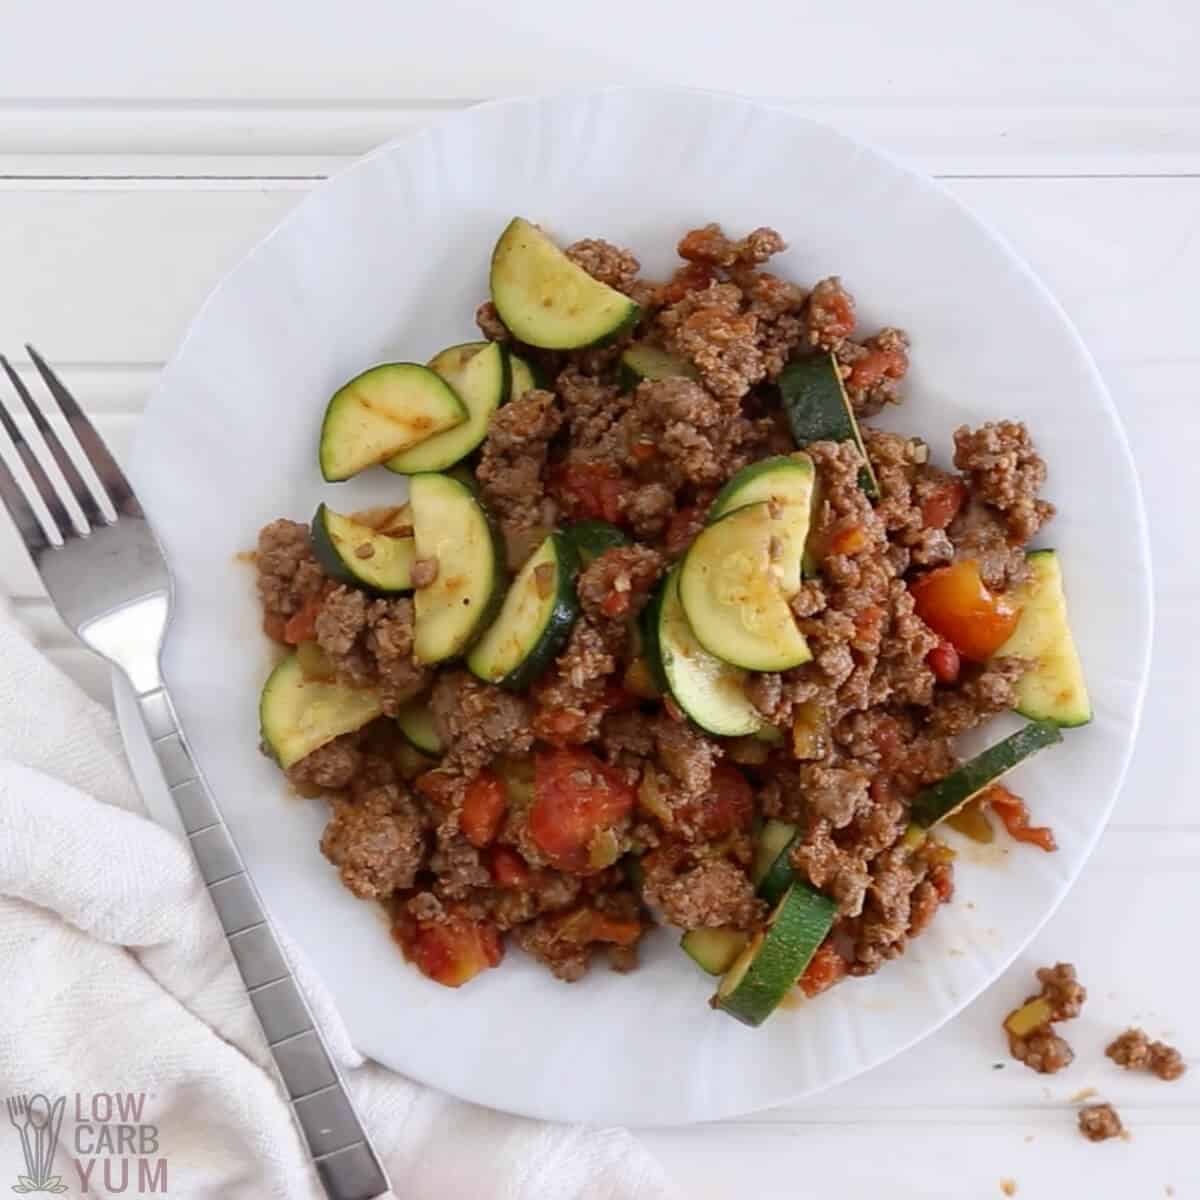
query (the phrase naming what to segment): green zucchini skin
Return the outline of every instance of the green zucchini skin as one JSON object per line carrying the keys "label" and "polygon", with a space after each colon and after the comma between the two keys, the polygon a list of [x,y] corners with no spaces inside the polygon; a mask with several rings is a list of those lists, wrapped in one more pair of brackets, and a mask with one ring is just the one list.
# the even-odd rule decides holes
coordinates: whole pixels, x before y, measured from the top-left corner
{"label": "green zucchini skin", "polygon": [[1016,683],[1016,711],[1030,720],[1051,720],[1063,727],[1077,727],[1090,723],[1093,713],[1082,665],[1069,622],[1061,568],[1057,553],[1054,549],[1039,549],[1026,554],[1032,576],[1011,595],[1011,600],[1021,611],[1017,626],[1008,640],[997,652],[996,657],[1009,655],[1032,660],[1033,666]]}
{"label": "green zucchini skin", "polygon": [[985,750],[938,782],[924,789],[913,799],[910,816],[913,821],[924,828],[932,827],[961,807],[973,797],[1039,751],[1062,740],[1062,734],[1056,722],[1030,722],[1022,729]]}
{"label": "green zucchini skin", "polygon": [[[325,573],[339,582],[381,595],[401,594],[412,590],[411,571],[415,553],[414,539],[390,537],[335,512],[322,502],[318,507],[310,526],[310,537],[314,554]],[[360,558],[354,551],[366,545],[373,549],[370,558]]]}
{"label": "green zucchini skin", "polygon": [[449,474],[423,473],[411,477],[409,484],[417,558],[438,559],[438,574],[432,585],[414,591],[415,621],[414,660],[427,666],[461,656],[490,624],[504,599],[504,545],[483,503],[465,483]]}
{"label": "green zucchini skin", "polygon": [[800,978],[812,957],[829,932],[836,914],[836,906],[833,901],[801,882],[795,882],[778,902],[764,932],[756,936],[727,971],[713,1000],[714,1006],[745,1024],[756,1027],[767,1019]]}
{"label": "green zucchini skin", "polygon": [[[467,667],[481,680],[513,690],[524,690],[553,664],[567,639],[580,611],[575,589],[578,560],[570,540],[560,531],[553,531],[525,563],[513,582],[494,623],[486,630],[467,658]],[[547,566],[553,569],[548,595],[542,597],[538,589],[538,570]]]}
{"label": "green zucchini skin", "polygon": [[755,854],[753,878],[758,895],[769,904],[776,905],[795,878],[790,859],[792,848],[799,839],[799,830],[795,825],[774,819],[769,819],[760,834]]}
{"label": "green zucchini skin", "polygon": [[858,425],[845,390],[837,363],[832,354],[818,354],[790,363],[778,377],[778,387],[793,436],[801,448],[818,441],[853,441],[865,461],[859,477],[859,484],[870,499],[879,500],[880,491]]}
{"label": "green zucchini skin", "polygon": [[567,350],[605,344],[636,323],[641,312],[638,305],[623,294],[593,278],[570,258],[535,225],[517,216],[504,230],[493,251],[490,273],[491,297],[501,321],[520,342],[542,349]]}
{"label": "green zucchini skin", "polygon": [[471,454],[485,439],[492,416],[510,395],[511,371],[509,353],[502,344],[490,342],[473,342],[454,346],[441,351],[427,365],[453,389],[466,409],[467,419],[461,424],[427,439],[387,460],[384,465],[393,472],[404,475],[447,470]]}
{"label": "green zucchini skin", "polygon": [[414,363],[384,363],[361,373],[338,390],[327,404],[319,439],[319,464],[325,481],[340,482],[446,430],[462,424],[467,418],[467,410],[450,385],[428,367]]}
{"label": "green zucchini skin", "polygon": [[723,928],[700,928],[686,932],[681,938],[680,945],[690,958],[708,974],[716,976],[723,975],[729,968],[748,942],[748,935],[741,931]]}
{"label": "green zucchini skin", "polygon": [[631,544],[628,536],[616,526],[602,520],[581,520],[566,527],[564,533],[573,546],[582,568],[588,566],[597,558],[609,550]]}
{"label": "green zucchini skin", "polygon": [[620,357],[619,378],[623,390],[632,391],[643,381],[657,381],[669,378],[681,377],[693,380],[698,379],[698,373],[692,364],[655,347],[644,344],[635,344],[624,351]]}
{"label": "green zucchini skin", "polygon": [[745,694],[746,672],[711,655],[701,646],[688,625],[678,594],[678,568],[674,568],[664,579],[642,613],[639,628],[642,635],[645,655],[655,682],[661,691],[673,697],[684,713],[699,727],[718,736],[742,736],[757,733],[764,721]]}
{"label": "green zucchini skin", "polygon": [[263,685],[259,707],[260,734],[263,746],[285,770],[336,738],[361,728],[382,714],[382,702],[376,690],[350,687],[330,681],[309,679],[305,674],[298,657],[294,652],[277,665]]}
{"label": "green zucchini skin", "polygon": [[395,718],[400,731],[409,744],[418,751],[434,758],[440,757],[444,750],[430,711],[427,696],[409,702],[401,707]]}

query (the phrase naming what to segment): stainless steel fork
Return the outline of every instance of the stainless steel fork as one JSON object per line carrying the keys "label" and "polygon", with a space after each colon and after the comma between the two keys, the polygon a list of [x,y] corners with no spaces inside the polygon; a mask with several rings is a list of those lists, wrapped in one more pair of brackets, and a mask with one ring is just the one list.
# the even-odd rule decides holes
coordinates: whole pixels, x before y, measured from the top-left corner
{"label": "stainless steel fork", "polygon": [[[70,393],[35,349],[25,347],[100,484],[88,483],[23,380],[1,354],[0,363],[33,422],[28,438],[0,396],[0,422],[47,513],[39,518],[27,484],[0,457],[0,498],[16,525],[59,614],[83,643],[101,655],[127,675],[194,855],[271,1050],[325,1190],[332,1200],[368,1200],[388,1192],[387,1176],[361,1124],[279,944],[225,822],[191,754],[160,672],[160,650],[171,612],[171,580],[165,557],[125,476]],[[62,481],[55,480],[35,451],[37,441],[57,466]]]}

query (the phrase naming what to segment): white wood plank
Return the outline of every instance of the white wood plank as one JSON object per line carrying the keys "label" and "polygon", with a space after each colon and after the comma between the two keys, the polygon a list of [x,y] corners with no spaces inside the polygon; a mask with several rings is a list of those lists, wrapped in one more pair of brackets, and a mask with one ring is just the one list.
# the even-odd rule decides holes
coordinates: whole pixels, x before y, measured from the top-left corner
{"label": "white wood plank", "polygon": [[269,0],[251,5],[230,0],[164,7],[147,0],[111,0],[103,6],[43,3],[8,6],[0,79],[0,95],[12,98],[103,98],[237,100],[295,99],[387,101],[402,96],[463,98],[628,81],[665,82],[804,97],[969,103],[1000,97],[1051,106],[1066,101],[1107,103],[1118,93],[1125,104],[1194,102],[1196,30],[1192,8],[1180,0],[1147,0],[1136,6],[1007,4],[965,6],[952,0],[900,6],[873,0],[840,9],[812,0],[747,0],[717,17],[690,4],[611,0],[600,16],[554,0],[531,0],[503,7],[477,0],[443,0],[435,5],[387,5],[369,0],[346,0],[337,6]]}
{"label": "white wood plank", "polygon": [[[317,178],[334,173],[371,148],[465,106],[468,101],[393,101],[365,104],[306,101],[249,103],[0,102],[0,177],[54,178],[209,177]],[[1200,106],[1024,105],[1008,102],[953,106],[863,99],[849,103],[813,97],[780,100],[786,107],[874,144],[934,176],[1027,175],[1061,176],[1135,174],[1139,176],[1200,173]]]}

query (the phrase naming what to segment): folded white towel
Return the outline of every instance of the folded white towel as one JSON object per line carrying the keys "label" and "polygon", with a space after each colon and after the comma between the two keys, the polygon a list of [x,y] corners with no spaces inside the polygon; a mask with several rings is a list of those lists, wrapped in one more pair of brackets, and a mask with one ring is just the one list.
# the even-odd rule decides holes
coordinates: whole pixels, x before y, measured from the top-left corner
{"label": "folded white towel", "polygon": [[[88,1173],[89,1195],[120,1194],[121,1170],[129,1172],[125,1194],[137,1194],[137,1170],[165,1171],[171,1198],[322,1197],[271,1067],[270,1057],[188,851],[175,836],[149,820],[129,775],[115,721],[37,652],[8,612],[0,612],[0,1093],[67,1097],[53,1166],[71,1196],[85,1192],[80,1172]],[[364,1060],[352,1047],[322,988],[291,945],[290,954],[364,1121],[387,1165],[399,1200],[662,1200],[674,1194],[657,1164],[625,1131],[558,1126],[504,1116],[442,1096]],[[114,1113],[105,1135],[94,1118],[123,1097],[145,1098],[136,1125],[154,1126],[132,1146],[88,1153],[119,1121]],[[0,1108],[0,1190],[6,1193],[26,1171],[21,1137]]]}

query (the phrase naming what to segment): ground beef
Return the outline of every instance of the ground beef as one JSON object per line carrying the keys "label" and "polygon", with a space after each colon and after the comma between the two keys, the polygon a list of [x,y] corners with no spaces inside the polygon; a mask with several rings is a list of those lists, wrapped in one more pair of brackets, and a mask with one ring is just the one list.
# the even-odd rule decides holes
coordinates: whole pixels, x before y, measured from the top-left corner
{"label": "ground beef", "polygon": [[326,580],[312,552],[308,526],[293,521],[280,519],[270,523],[260,531],[255,556],[258,594],[266,617],[288,618],[298,612],[305,602],[319,593]]}
{"label": "ground beef", "polygon": [[1005,591],[1023,582],[1030,575],[1022,543],[1011,540],[1003,517],[981,502],[972,500],[955,518],[946,532],[952,545],[955,561],[975,561],[978,565],[982,579],[989,588]]}
{"label": "ground beef", "polygon": [[564,421],[553,392],[533,389],[498,409],[491,419],[476,473],[484,498],[505,536],[511,565],[516,567],[528,555],[543,528],[545,492],[543,477],[549,443]]}
{"label": "ground beef", "polygon": [[601,239],[583,239],[567,247],[565,255],[599,281],[628,295],[634,287],[641,266],[636,257],[629,251],[613,245]]}
{"label": "ground beef", "polygon": [[566,457],[568,461],[624,466],[629,456],[629,435],[625,419],[633,404],[632,393],[622,390],[612,383],[585,371],[575,364],[569,364],[557,375],[555,389],[560,401],[568,436]]}
{"label": "ground beef", "polygon": [[943,689],[935,699],[928,719],[927,730],[933,734],[953,737],[975,728],[997,714],[1012,708],[1016,703],[1015,685],[1033,664],[1027,659],[1006,656],[993,659],[973,674],[967,675],[956,689]]}
{"label": "ground beef", "polygon": [[837,844],[832,837],[832,827],[826,819],[816,819],[808,825],[801,841],[792,851],[791,860],[793,867],[807,878],[816,888],[825,892],[837,903],[839,914],[856,918],[861,913],[870,877],[869,870],[861,856]]}
{"label": "ground beef", "polygon": [[661,482],[649,482],[635,487],[623,497],[625,517],[631,529],[638,537],[657,541],[666,531],[676,510],[674,489]]}
{"label": "ground beef", "polygon": [[330,791],[346,789],[360,772],[363,764],[363,754],[358,747],[358,734],[349,734],[338,738],[317,749],[286,770],[287,777],[292,786],[303,792],[309,788]]}
{"label": "ground beef", "polygon": [[1060,1022],[1078,1017],[1087,998],[1086,988],[1078,982],[1075,967],[1068,963],[1059,963],[1052,967],[1045,967],[1037,969],[1036,976],[1042,987],[1041,995],[1050,1002],[1052,1011],[1051,1022]]}
{"label": "ground beef", "polygon": [[1031,1032],[1029,1036],[1021,1038],[1009,1035],[1009,1047],[1012,1057],[1038,1073],[1053,1074],[1069,1066],[1074,1060],[1074,1054],[1070,1046],[1062,1037],[1055,1034],[1048,1025]]}
{"label": "ground beef", "polygon": [[1099,1142],[1123,1135],[1124,1129],[1119,1115],[1110,1103],[1101,1103],[1080,1108],[1078,1115],[1078,1123],[1081,1134],[1090,1142]]}
{"label": "ground beef", "polygon": [[1117,1037],[1106,1049],[1105,1054],[1119,1065],[1132,1070],[1147,1070],[1165,1081],[1173,1081],[1181,1077],[1186,1071],[1186,1066],[1178,1050],[1160,1041],[1151,1041],[1141,1028],[1130,1028]]}
{"label": "ground beef", "polygon": [[764,906],[755,896],[753,885],[743,869],[724,858],[701,859],[682,867],[675,855],[659,850],[647,856],[642,892],[646,903],[659,910],[668,922],[684,929],[716,927],[750,928],[761,920]]}
{"label": "ground beef", "polygon": [[465,671],[458,670],[439,673],[431,694],[430,708],[439,737],[447,749],[441,768],[471,776],[496,757],[503,755],[519,756],[528,752],[533,744],[530,707],[522,697],[479,681]]}
{"label": "ground beef", "polygon": [[1036,497],[1046,478],[1046,465],[1035,448],[1024,424],[1015,420],[986,424],[974,431],[965,426],[955,430],[955,465],[969,476],[972,490],[977,497],[1003,515],[1010,538],[1021,545],[1026,544],[1053,515],[1053,505]]}
{"label": "ground beef", "polygon": [[435,893],[443,900],[458,901],[468,899],[476,889],[486,888],[492,883],[491,874],[483,862],[480,850],[459,834],[456,821],[444,823],[439,829],[437,843],[430,859],[430,868],[436,874]]}
{"label": "ground beef", "polygon": [[649,724],[660,766],[664,769],[666,780],[675,785],[671,793],[672,805],[683,805],[698,799],[707,793],[710,787],[713,769],[723,753],[719,745],[688,722],[675,720],[668,716],[656,716]]}
{"label": "ground beef", "polygon": [[711,223],[703,227],[689,231],[680,241],[677,248],[679,256],[689,261],[724,268],[756,266],[764,263],[772,256],[786,249],[786,243],[775,230],[765,227],[757,228],[742,239],[732,240],[727,237],[719,224]]}
{"label": "ground beef", "polygon": [[316,641],[329,657],[339,681],[358,687],[374,686],[378,689],[385,713],[394,717],[402,705],[425,689],[433,675],[428,669],[415,663],[412,656],[414,617],[413,601],[406,597],[369,600],[363,592],[343,585],[335,589],[323,602],[315,623]]}
{"label": "ground beef", "polygon": [[809,345],[825,350],[837,350],[854,331],[856,321],[854,299],[844,288],[837,276],[818,281],[809,294],[803,315],[805,339]]}
{"label": "ground beef", "polygon": [[880,490],[880,497],[875,510],[887,529],[891,552],[903,552],[903,560],[896,565],[897,573],[902,573],[910,565],[929,567],[948,563],[953,557],[953,546],[944,528],[926,525],[924,506],[934,492],[963,487],[955,478],[924,461],[928,450],[920,441],[864,426],[862,433]]}
{"label": "ground beef", "polygon": [[475,316],[476,323],[485,338],[490,341],[501,342],[506,342],[510,340],[511,335],[500,319],[494,303],[489,300],[484,302],[477,308]]}
{"label": "ground beef", "polygon": [[689,292],[658,314],[657,325],[667,349],[695,365],[706,388],[725,403],[727,409],[765,377],[766,365],[760,344],[757,314],[744,310],[742,289],[732,283],[714,283],[704,289]]}
{"label": "ground beef", "polygon": [[705,387],[684,377],[673,377],[663,380],[642,382],[636,390],[632,409],[625,421],[628,444],[651,447],[656,456],[656,466],[675,482],[697,485],[718,484],[749,460],[751,450],[766,434],[766,425],[729,412]]}
{"label": "ground beef", "polygon": [[592,623],[599,626],[615,621],[627,621],[636,617],[644,606],[663,568],[663,558],[658,552],[644,545],[617,546],[598,556],[580,573],[576,581],[576,589],[583,611]]}
{"label": "ground beef", "polygon": [[886,328],[861,343],[846,340],[837,347],[837,358],[842,370],[848,398],[855,413],[860,419],[875,415],[890,403],[899,403],[898,385],[907,372],[909,364],[907,336],[901,330]]}
{"label": "ground beef", "polygon": [[604,633],[586,618],[579,618],[574,625],[563,651],[556,660],[553,668],[535,684],[532,693],[534,705],[533,730],[539,737],[556,744],[570,743],[579,744],[596,739],[607,708],[605,700],[610,678],[616,670],[617,664]]}
{"label": "ground beef", "polygon": [[425,857],[423,822],[409,797],[395,784],[376,790],[359,802],[334,801],[332,817],[321,838],[321,851],[337,868],[342,882],[357,898],[383,899],[395,892],[412,886]]}

